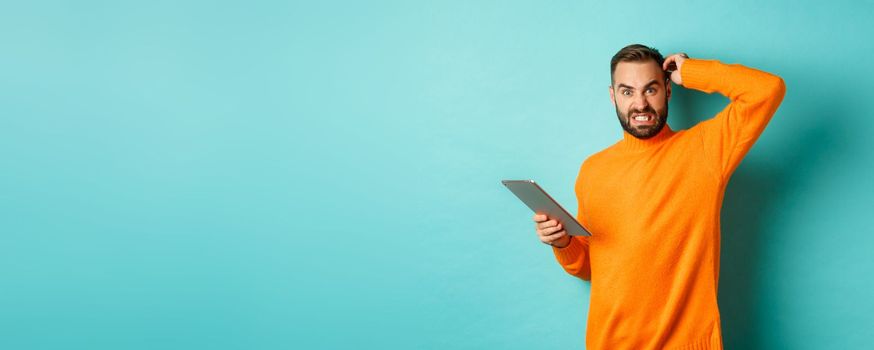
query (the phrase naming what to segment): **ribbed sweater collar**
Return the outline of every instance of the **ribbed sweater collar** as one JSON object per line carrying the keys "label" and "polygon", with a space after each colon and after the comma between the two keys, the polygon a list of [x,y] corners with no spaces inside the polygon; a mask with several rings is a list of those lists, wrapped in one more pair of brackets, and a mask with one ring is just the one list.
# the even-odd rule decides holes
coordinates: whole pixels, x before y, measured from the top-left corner
{"label": "ribbed sweater collar", "polygon": [[629,132],[623,130],[623,140],[619,143],[622,149],[635,152],[654,148],[672,137],[676,133],[666,124],[663,129],[656,135],[648,139],[639,139],[628,133]]}

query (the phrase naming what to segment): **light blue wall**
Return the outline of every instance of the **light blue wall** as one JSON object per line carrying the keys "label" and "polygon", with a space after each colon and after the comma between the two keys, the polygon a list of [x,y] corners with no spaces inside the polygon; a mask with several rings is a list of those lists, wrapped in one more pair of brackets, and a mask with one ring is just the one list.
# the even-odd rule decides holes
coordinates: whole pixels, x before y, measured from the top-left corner
{"label": "light blue wall", "polygon": [[[723,253],[720,298],[726,346],[731,349],[869,349],[874,325],[872,198],[874,191],[874,86],[873,3],[812,1],[691,3],[631,2],[351,2],[74,1],[66,2],[4,1],[0,9],[0,349],[288,349],[292,348],[583,349],[589,285],[564,273],[534,234],[529,213],[498,181],[505,178],[534,178],[574,211],[573,182],[582,159],[616,141],[621,133],[608,97],[609,59],[622,46],[639,41],[659,49],[756,67],[782,76],[789,87],[784,103],[728,187],[723,214]],[[725,98],[677,89],[671,105],[671,126],[683,129],[715,114],[726,102]]]}

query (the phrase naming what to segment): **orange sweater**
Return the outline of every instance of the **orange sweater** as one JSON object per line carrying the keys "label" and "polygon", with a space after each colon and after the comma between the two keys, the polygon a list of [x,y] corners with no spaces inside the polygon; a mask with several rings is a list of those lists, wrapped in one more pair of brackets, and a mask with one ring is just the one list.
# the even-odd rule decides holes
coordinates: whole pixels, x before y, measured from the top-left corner
{"label": "orange sweater", "polygon": [[730,65],[713,60],[687,59],[680,70],[685,87],[710,93],[716,91],[728,97],[731,102],[713,118],[686,130],[675,132],[666,126],[659,134],[648,140],[640,140],[625,132],[623,140],[586,159],[581,166],[575,187],[579,211],[577,218],[594,235],[590,237],[574,237],[566,248],[553,248],[557,261],[569,274],[591,281],[591,295],[586,338],[587,349],[722,349],[722,340],[717,300],[720,248],[720,211],[726,186],[732,173],[764,129],[785,95],[785,85],[780,77],[736,64]]}

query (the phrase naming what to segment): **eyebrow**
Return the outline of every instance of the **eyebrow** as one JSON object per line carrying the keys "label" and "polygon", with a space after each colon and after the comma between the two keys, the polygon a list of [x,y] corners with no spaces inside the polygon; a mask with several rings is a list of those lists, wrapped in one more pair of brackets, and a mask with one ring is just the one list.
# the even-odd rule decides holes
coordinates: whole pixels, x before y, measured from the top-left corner
{"label": "eyebrow", "polygon": [[[645,88],[658,83],[658,80],[654,79],[645,85],[644,84],[644,88]],[[627,85],[620,83],[618,86],[618,88],[628,88],[633,90],[634,88],[628,85]]]}

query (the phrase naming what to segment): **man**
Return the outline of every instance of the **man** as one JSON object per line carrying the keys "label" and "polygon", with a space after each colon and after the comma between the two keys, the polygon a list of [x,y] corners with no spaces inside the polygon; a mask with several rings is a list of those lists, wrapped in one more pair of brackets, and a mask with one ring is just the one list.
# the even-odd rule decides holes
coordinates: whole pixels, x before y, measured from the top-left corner
{"label": "man", "polygon": [[[766,126],[783,99],[786,87],[780,77],[736,64],[729,65],[713,60],[690,59],[684,54],[675,54],[665,58],[656,50],[642,45],[630,45],[620,50],[611,61],[610,97],[624,132],[622,140],[586,159],[581,166],[575,187],[579,210],[577,219],[592,233],[591,237],[568,236],[560,223],[543,215],[535,215],[536,231],[541,241],[552,246],[557,260],[568,273],[591,282],[591,296],[586,339],[587,349],[723,349],[717,300],[720,248],[719,218],[724,192],[730,176]],[[686,130],[675,132],[666,125],[671,88],[669,80],[680,86],[710,93],[716,91],[728,97],[731,102],[714,117]]]}

